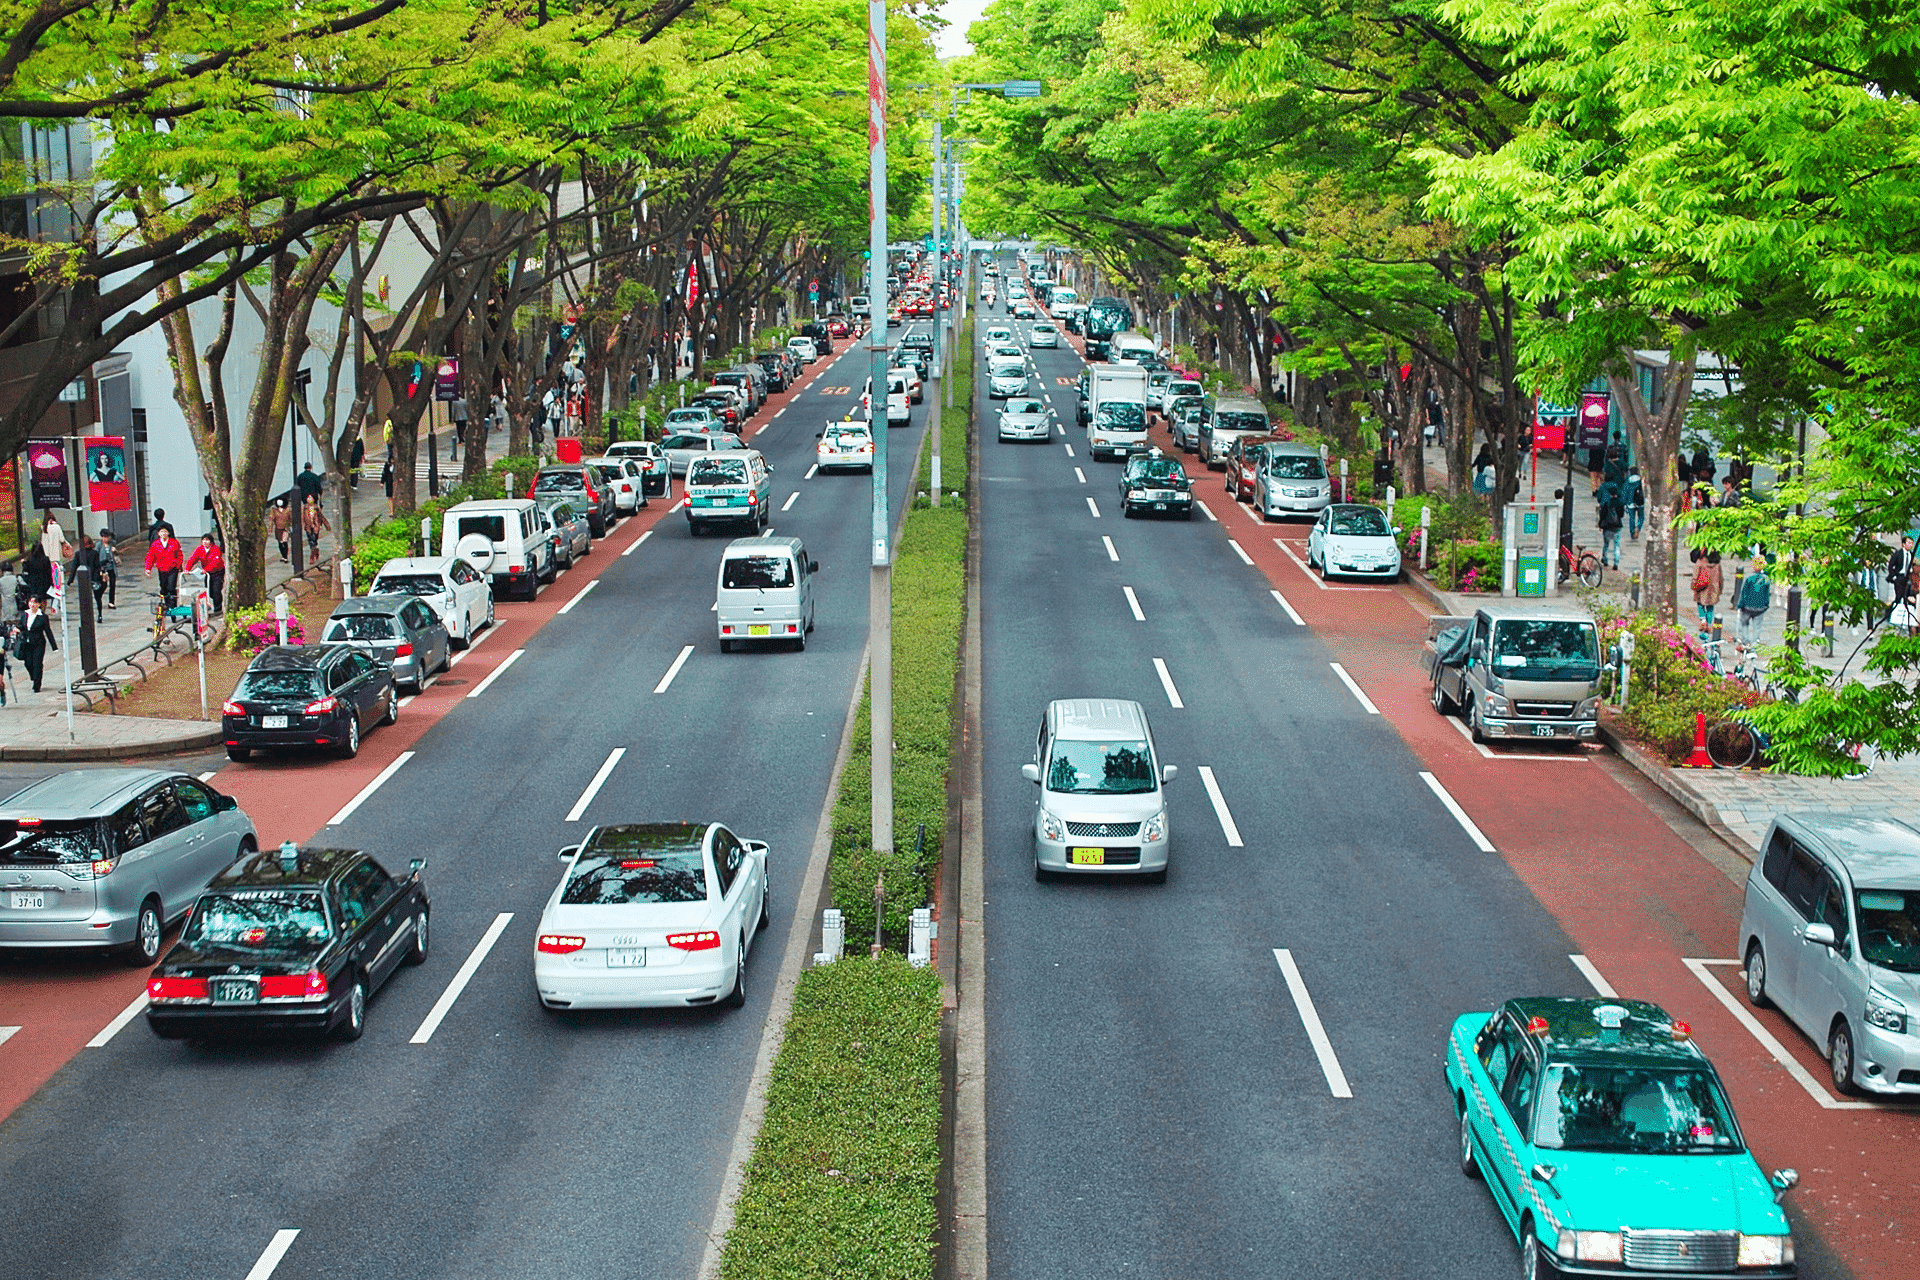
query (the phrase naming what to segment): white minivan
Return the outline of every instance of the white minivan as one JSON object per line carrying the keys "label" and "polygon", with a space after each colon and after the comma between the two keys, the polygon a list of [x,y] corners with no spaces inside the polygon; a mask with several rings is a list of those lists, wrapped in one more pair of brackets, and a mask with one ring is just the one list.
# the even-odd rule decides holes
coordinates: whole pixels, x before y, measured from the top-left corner
{"label": "white minivan", "polygon": [[819,565],[810,560],[800,539],[789,537],[748,537],[733,540],[724,551],[717,578],[715,610],[721,651],[729,652],[737,642],[786,641],[802,651],[814,626],[813,578]]}
{"label": "white minivan", "polygon": [[1062,873],[1123,872],[1161,883],[1167,876],[1170,829],[1163,787],[1176,776],[1176,766],[1160,763],[1142,705],[1131,700],[1080,698],[1050,702],[1041,721],[1031,762],[1022,766],[1022,776],[1038,787],[1034,823],[1034,873],[1042,882]]}
{"label": "white minivan", "polygon": [[556,574],[551,520],[534,501],[527,499],[472,500],[454,505],[443,514],[441,555],[460,557],[478,572],[491,578],[494,599],[504,599],[516,594],[528,602],[536,598],[540,582],[551,581]]}

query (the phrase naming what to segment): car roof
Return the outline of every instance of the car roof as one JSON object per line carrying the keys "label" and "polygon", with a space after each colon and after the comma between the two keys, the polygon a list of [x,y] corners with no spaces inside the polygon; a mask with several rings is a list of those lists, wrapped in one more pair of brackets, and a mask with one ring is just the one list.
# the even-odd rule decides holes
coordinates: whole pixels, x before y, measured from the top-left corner
{"label": "car roof", "polygon": [[1254,411],[1265,414],[1265,406],[1258,400],[1243,396],[1216,396],[1213,399],[1216,410],[1226,410],[1236,412]]}
{"label": "car roof", "polygon": [[325,847],[299,847],[291,867],[283,862],[278,847],[244,853],[216,875],[208,885],[210,891],[249,887],[292,888],[319,888],[335,878],[363,856],[361,850]]}
{"label": "car roof", "polygon": [[1146,725],[1145,713],[1138,702],[1114,699],[1065,699],[1052,702],[1049,708],[1057,736],[1061,738],[1094,740],[1123,736],[1144,736]]}
{"label": "car roof", "polygon": [[247,671],[310,671],[327,664],[340,654],[352,650],[351,646],[335,644],[306,644],[300,645],[270,646],[261,650],[248,665]]}
{"label": "car roof", "polygon": [[1541,605],[1529,605],[1516,601],[1487,602],[1478,607],[1478,612],[1487,614],[1491,620],[1538,620],[1592,622],[1590,617],[1569,606]]}
{"label": "car roof", "polygon": [[41,779],[14,793],[0,804],[0,815],[13,814],[60,819],[103,816],[114,811],[140,791],[157,782],[180,775],[176,772],[141,768],[109,768],[63,772]]}
{"label": "car roof", "polygon": [[1271,454],[1290,456],[1320,456],[1317,447],[1297,442],[1274,439],[1262,439],[1255,442]]}
{"label": "car roof", "polygon": [[1920,831],[1897,819],[1829,811],[1798,811],[1777,815],[1780,824],[1796,834],[1810,837],[1840,860],[1857,886],[1893,888],[1920,887]]}
{"label": "car roof", "polygon": [[368,615],[395,615],[405,604],[417,598],[409,594],[395,593],[360,596],[343,599],[336,604],[329,617]]}
{"label": "car roof", "polygon": [[775,552],[786,552],[797,555],[801,552],[803,545],[802,540],[796,537],[774,536],[744,537],[732,540],[723,551],[723,558]]}
{"label": "car roof", "polygon": [[443,572],[449,569],[452,563],[458,560],[458,556],[438,556],[434,557],[400,557],[387,560],[376,573],[375,578],[390,573],[416,573]]}
{"label": "car roof", "polygon": [[447,509],[445,514],[452,515],[473,512],[495,513],[510,510],[518,512],[530,509],[535,505],[530,498],[503,498],[501,499],[473,499],[455,505]]}
{"label": "car roof", "polygon": [[[1515,1016],[1522,1027],[1537,1027],[1536,1019],[1545,1020],[1546,1032],[1529,1029],[1527,1034],[1548,1060],[1583,1062],[1656,1061],[1676,1065],[1699,1065],[1706,1060],[1685,1026],[1660,1007],[1649,1002],[1602,997],[1537,997],[1508,1000],[1504,1008]],[[1599,1011],[1609,1009],[1622,1011],[1618,1028],[1604,1027]]]}

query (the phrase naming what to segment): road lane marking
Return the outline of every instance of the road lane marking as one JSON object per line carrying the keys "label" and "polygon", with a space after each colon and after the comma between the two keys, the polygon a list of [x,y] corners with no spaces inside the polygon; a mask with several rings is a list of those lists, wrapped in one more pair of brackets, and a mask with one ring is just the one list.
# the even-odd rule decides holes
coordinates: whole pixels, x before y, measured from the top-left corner
{"label": "road lane marking", "polygon": [[664,694],[688,659],[694,651],[695,646],[691,644],[684,646],[661,680],[652,691],[656,694]]}
{"label": "road lane marking", "polygon": [[791,493],[789,497],[780,509],[783,513],[790,509],[799,496],[799,491],[796,490]]}
{"label": "road lane marking", "polygon": [[791,405],[784,405],[774,413],[773,417],[776,418],[784,414]]}
{"label": "road lane marking", "polygon": [[1110,536],[1102,535],[1102,541],[1110,560],[1114,562],[1118,562],[1120,558]]}
{"label": "road lane marking", "polygon": [[[1056,422],[1056,428],[1060,435],[1064,436],[1066,433],[1066,429],[1062,423]],[[1069,455],[1072,455],[1071,446],[1067,446]]]}
{"label": "road lane marking", "polygon": [[643,543],[650,537],[653,531],[651,528],[644,532],[631,544],[620,553],[622,557],[632,554]]}
{"label": "road lane marking", "polygon": [[1079,483],[1085,484],[1087,482],[1082,469],[1076,466],[1073,470]]}
{"label": "road lane marking", "polygon": [[1609,999],[1618,999],[1618,993],[1604,977],[1585,954],[1572,953],[1568,958],[1593,988],[1598,996]]}
{"label": "road lane marking", "polygon": [[1100,511],[1093,498],[1090,495],[1086,500],[1089,510],[1094,518],[1100,518]]}
{"label": "road lane marking", "polygon": [[1123,591],[1133,615],[1137,621],[1145,622],[1146,618],[1133,588],[1129,586],[1123,586]]}
{"label": "road lane marking", "polygon": [[668,508],[667,514],[671,515],[687,505],[688,499],[683,496]]}
{"label": "road lane marking", "polygon": [[1252,567],[1254,563],[1249,555],[1237,541],[1229,538],[1228,545],[1233,552],[1245,565]]}
{"label": "road lane marking", "polygon": [[214,771],[207,771],[197,775],[199,780],[203,782],[210,782],[216,776]]}
{"label": "road lane marking", "polygon": [[1198,773],[1214,809],[1229,846],[1237,848],[1244,847],[1243,841],[1212,770],[1210,766],[1198,766]]}
{"label": "road lane marking", "polygon": [[1331,662],[1330,667],[1370,715],[1380,715],[1379,711],[1361,688],[1338,662]]}
{"label": "road lane marking", "polygon": [[1163,658],[1155,657],[1152,661],[1172,707],[1176,709],[1184,709],[1184,704],[1172,679],[1166,663]]}
{"label": "road lane marking", "polygon": [[296,1238],[300,1233],[300,1229],[281,1229],[276,1231],[272,1239],[247,1275],[246,1280],[269,1280]]}
{"label": "road lane marking", "polygon": [[1769,1054],[1822,1108],[1829,1110],[1863,1110],[1878,1109],[1874,1102],[1835,1099],[1762,1023],[1707,971],[1708,965],[1741,966],[1742,960],[1683,958],[1682,962]]}
{"label": "road lane marking", "polygon": [[557,614],[563,615],[567,614],[599,584],[599,579],[591,580],[565,604],[558,609]]}
{"label": "road lane marking", "polygon": [[23,1028],[19,1026],[0,1026],[0,1045],[3,1045]]}
{"label": "road lane marking", "polygon": [[471,980],[514,916],[513,912],[502,912],[497,915],[411,1038],[410,1044],[428,1044],[440,1024]]}
{"label": "road lane marking", "polygon": [[1325,591],[1330,589],[1328,585],[1320,576],[1316,575],[1309,565],[1293,552],[1286,539],[1277,537],[1272,540],[1301,570],[1308,580],[1319,589]]}
{"label": "road lane marking", "polygon": [[148,1006],[149,1000],[148,994],[144,990],[133,1001],[104,1028],[85,1044],[87,1048],[101,1048],[107,1045],[119,1032]]}
{"label": "road lane marking", "polygon": [[1304,620],[1278,589],[1269,591],[1272,596],[1288,615],[1296,626],[1305,626]]}
{"label": "road lane marking", "polygon": [[1337,1098],[1352,1098],[1353,1094],[1302,978],[1289,950],[1274,947],[1273,952],[1333,1096]]}
{"label": "road lane marking", "polygon": [[478,697],[488,689],[494,681],[498,678],[523,655],[525,649],[516,649],[470,691],[466,696],[470,699]]}
{"label": "road lane marking", "polygon": [[810,480],[815,477],[819,469],[817,463],[809,467],[802,480]]}
{"label": "road lane marking", "polygon": [[626,748],[620,747],[612,750],[609,755],[563,820],[570,823],[578,821],[625,753]]}
{"label": "road lane marking", "polygon": [[1419,775],[1429,788],[1454,817],[1481,851],[1493,854],[1497,850],[1456,801],[1432,773],[1422,770]]}
{"label": "road lane marking", "polygon": [[1208,521],[1217,523],[1218,519],[1204,501],[1195,499],[1195,505],[1197,506]]}
{"label": "road lane marking", "polygon": [[416,753],[413,749],[403,752],[327,821],[327,825],[338,825],[345,821],[388,780],[404,766]]}
{"label": "road lane marking", "polygon": [[1443,717],[1469,744],[1482,757],[1490,759],[1496,758],[1494,754],[1485,744],[1474,742],[1468,728],[1457,715],[1449,715]]}

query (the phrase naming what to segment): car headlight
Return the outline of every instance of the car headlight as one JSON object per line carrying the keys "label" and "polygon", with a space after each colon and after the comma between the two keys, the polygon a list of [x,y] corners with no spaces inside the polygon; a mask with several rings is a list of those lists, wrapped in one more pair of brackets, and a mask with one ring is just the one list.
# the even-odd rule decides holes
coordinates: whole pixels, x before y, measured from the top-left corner
{"label": "car headlight", "polygon": [[1902,1033],[1906,1030],[1907,1010],[1902,1003],[1878,987],[1870,986],[1867,995],[1865,1019],[1869,1024],[1894,1033]]}
{"label": "car headlight", "polygon": [[1151,843],[1161,841],[1165,836],[1165,813],[1161,812],[1154,815],[1145,821],[1141,830],[1142,843]]}
{"label": "car headlight", "polygon": [[1496,716],[1506,716],[1511,714],[1511,708],[1507,699],[1502,695],[1490,692],[1486,696],[1487,712]]}
{"label": "car headlight", "polygon": [[1063,841],[1065,837],[1064,825],[1058,817],[1043,809],[1040,814],[1040,827],[1043,838],[1050,841]]}
{"label": "car headlight", "polygon": [[1743,1234],[1739,1236],[1737,1265],[1741,1267],[1781,1266],[1792,1263],[1796,1260],[1792,1237],[1788,1235],[1749,1235]]}
{"label": "car headlight", "polygon": [[1591,719],[1596,717],[1599,701],[1598,696],[1588,698],[1579,703],[1576,712],[1576,719]]}
{"label": "car headlight", "polygon": [[1618,1232],[1569,1230],[1561,1232],[1556,1243],[1556,1252],[1561,1258],[1572,1261],[1606,1262],[1619,1263],[1622,1259],[1622,1234]]}

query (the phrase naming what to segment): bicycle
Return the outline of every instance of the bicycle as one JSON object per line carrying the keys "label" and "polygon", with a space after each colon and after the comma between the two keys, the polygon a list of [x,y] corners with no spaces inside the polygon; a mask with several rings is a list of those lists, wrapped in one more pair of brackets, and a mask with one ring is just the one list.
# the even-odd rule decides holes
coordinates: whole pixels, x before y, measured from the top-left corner
{"label": "bicycle", "polygon": [[1590,588],[1596,588],[1601,584],[1603,571],[1599,556],[1578,545],[1570,549],[1564,544],[1559,547],[1558,566],[1558,582],[1565,583],[1570,576],[1577,576],[1581,583]]}

